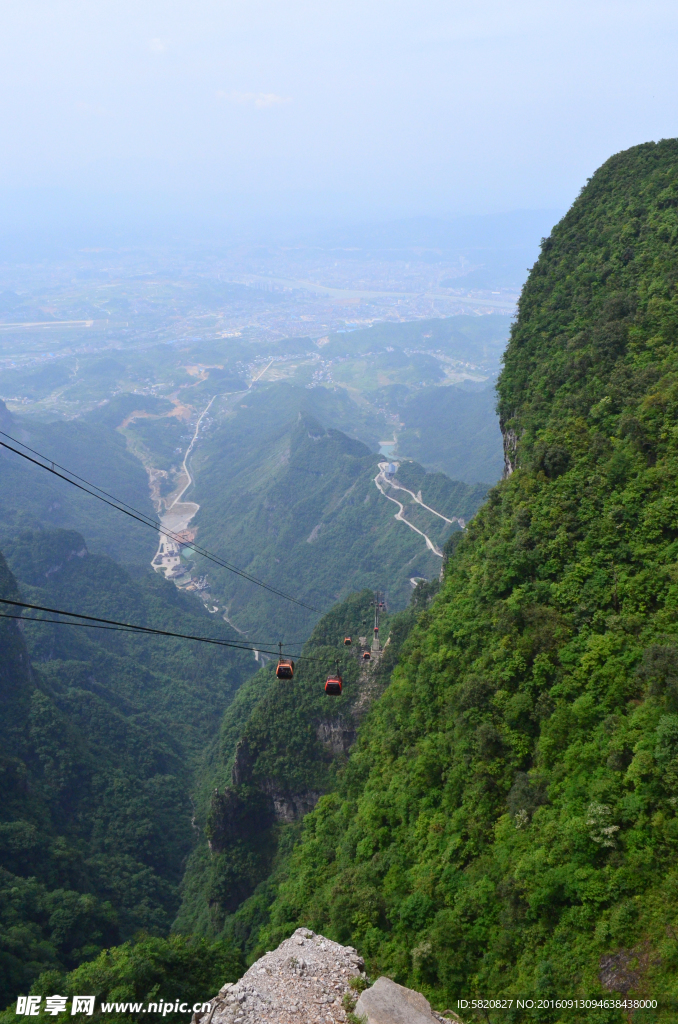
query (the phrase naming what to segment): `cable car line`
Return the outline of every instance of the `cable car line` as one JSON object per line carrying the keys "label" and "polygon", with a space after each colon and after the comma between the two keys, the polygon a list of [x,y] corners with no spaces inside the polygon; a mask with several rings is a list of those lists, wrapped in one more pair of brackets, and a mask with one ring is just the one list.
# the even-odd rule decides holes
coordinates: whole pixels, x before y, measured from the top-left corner
{"label": "cable car line", "polygon": [[[275,652],[263,649],[264,645],[251,646],[240,643],[235,643],[216,638],[204,637],[111,620],[85,614],[4,598],[0,598],[0,603],[18,609],[44,612],[49,614],[62,616],[85,621],[68,621],[64,619],[47,619],[42,617],[25,615],[22,610],[19,614],[0,611],[0,618],[22,621],[30,621],[45,624],[64,625],[129,633],[138,635],[166,637],[184,639],[237,649],[271,655]],[[283,643],[278,641],[278,661],[275,674],[279,680],[290,680],[294,678],[295,662],[289,655],[283,656],[282,651]],[[335,671],[327,677],[324,688],[325,695],[342,696],[343,680],[337,660],[335,662]],[[299,659],[317,664],[323,664],[324,660],[300,655]],[[363,659],[370,660],[370,654],[366,650],[363,654]]]}
{"label": "cable car line", "polygon": [[[36,455],[36,459],[21,451],[4,441],[0,440],[0,445],[39,467],[119,511],[149,527],[179,544],[184,543],[179,536],[166,528],[141,511],[131,506],[62,466],[0,430],[0,436],[7,438]],[[319,614],[319,609],[283,592],[229,563],[193,542],[190,546],[198,553],[210,561],[282,598]]]}
{"label": "cable car line", "polygon": [[[138,635],[144,635],[147,631],[143,628],[131,624],[107,625],[102,622],[73,622],[61,619],[49,619],[37,616],[30,616],[22,614],[14,615],[0,612],[0,617],[22,621],[28,621],[46,624],[65,625],[131,633]],[[165,631],[149,630],[152,635],[166,636],[199,641],[250,652],[258,652],[272,657],[276,652],[266,650],[260,644],[253,647],[243,646],[214,638],[194,636]],[[301,655],[295,655],[296,660],[314,660]],[[67,612],[59,612],[65,615],[72,614]]]}
{"label": "cable car line", "polygon": [[[89,628],[131,633],[137,635],[147,635],[145,630],[128,624],[123,624],[116,626],[99,623],[68,621],[61,619],[49,619],[36,616],[20,615],[14,615],[0,612],[0,617],[22,621],[30,621],[44,624],[65,625],[83,628]],[[261,647],[254,648],[241,646],[224,641],[205,637],[191,636],[170,632],[155,631],[150,630],[151,635],[159,634],[164,636],[188,639],[234,648],[250,652],[257,650],[264,654],[271,655],[275,652],[264,651]]]}
{"label": "cable car line", "polygon": [[[271,644],[257,644],[252,640],[252,646],[231,642],[217,638],[205,637],[186,634],[144,626],[105,619],[99,617],[36,605],[29,603],[0,598],[0,603],[6,605],[86,620],[86,622],[69,622],[62,620],[49,620],[19,615],[15,616],[0,612],[0,617],[22,619],[44,623],[81,626],[92,623],[99,628],[109,628],[139,634],[146,634],[186,639],[249,651],[257,650],[265,654],[273,655],[277,652],[263,649]],[[304,657],[304,660],[317,660]]]}

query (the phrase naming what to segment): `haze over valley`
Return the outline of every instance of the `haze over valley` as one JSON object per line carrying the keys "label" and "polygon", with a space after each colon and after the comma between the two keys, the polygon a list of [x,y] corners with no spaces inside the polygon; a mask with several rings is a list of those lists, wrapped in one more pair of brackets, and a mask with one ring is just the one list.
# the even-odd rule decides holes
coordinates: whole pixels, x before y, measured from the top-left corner
{"label": "haze over valley", "polygon": [[[0,396],[24,442],[98,486],[111,487],[100,471],[109,451],[136,464],[123,489],[135,507],[153,511],[178,540],[141,538],[129,526],[88,511],[97,524],[86,543],[127,563],[148,564],[252,638],[261,626],[282,640],[304,638],[318,614],[280,608],[280,602],[204,560],[193,546],[194,541],[268,582],[293,577],[305,602],[320,609],[364,586],[384,589],[393,608],[406,605],[415,580],[438,577],[446,537],[472,517],[504,466],[493,392],[525,263],[537,254],[536,226],[551,222],[547,213],[439,222],[424,220],[347,229],[336,237],[286,244],[199,248],[189,257],[173,250],[64,251],[62,259],[4,269],[6,286],[0,294]],[[40,483],[64,498],[41,503],[29,525],[82,530],[79,501],[60,480]],[[422,482],[399,509],[376,484],[380,460],[414,467]],[[15,466],[17,496],[38,469]],[[432,513],[416,500],[418,492],[432,489],[440,497]],[[19,522],[19,511],[6,492],[5,524]],[[84,438],[92,429],[103,450],[96,456]]]}

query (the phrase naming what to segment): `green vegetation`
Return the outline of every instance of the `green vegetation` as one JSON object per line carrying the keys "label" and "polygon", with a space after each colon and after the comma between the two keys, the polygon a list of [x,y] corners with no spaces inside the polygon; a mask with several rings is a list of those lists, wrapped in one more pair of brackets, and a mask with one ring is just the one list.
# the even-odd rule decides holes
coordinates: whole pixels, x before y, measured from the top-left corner
{"label": "green vegetation", "polygon": [[425,388],[392,398],[391,405],[405,427],[398,432],[397,453],[415,459],[427,468],[440,471],[455,479],[473,484],[483,480],[487,485],[494,484],[501,476],[503,467],[502,440],[496,413],[496,395],[494,387],[466,386]]}
{"label": "green vegetation", "polygon": [[[675,1020],[678,949],[677,801],[678,763],[678,529],[675,516],[678,450],[675,420],[678,389],[678,141],[640,146],[611,159],[599,170],[548,240],[525,288],[500,382],[501,411],[513,474],[495,490],[451,555],[441,592],[410,634],[388,690],[374,705],[335,787],[304,820],[301,839],[277,870],[256,948],[270,948],[300,923],[357,946],[366,957],[370,974],[383,972],[425,991],[441,1010],[462,994],[534,998],[656,996],[661,1008],[652,1015],[613,1010],[568,1010],[570,1021]],[[519,1011],[471,1015],[488,1020],[564,1020],[558,1009]]]}
{"label": "green vegetation", "polygon": [[[0,618],[0,770],[4,794],[0,814],[0,1005],[5,1006],[47,969],[65,972],[141,930],[157,935],[166,934],[177,911],[183,866],[195,840],[190,793],[202,749],[216,730],[223,710],[254,664],[250,654],[181,641],[38,623],[23,622],[21,634],[13,621]],[[158,627],[235,638],[227,624],[214,621],[199,603],[147,569],[133,576],[105,556],[89,555],[82,536],[71,531],[24,531],[5,546],[7,558],[21,583],[21,594],[34,603]],[[0,555],[0,597],[19,598],[15,580]]]}
{"label": "green vegetation", "polygon": [[404,461],[399,464],[396,477],[398,482],[415,493],[421,492],[423,502],[449,518],[454,516],[471,520],[486,497],[487,489],[483,484],[468,486],[456,480],[452,480],[443,473],[426,473],[423,467],[412,461]]}
{"label": "green vegetation", "polygon": [[[157,546],[157,538],[150,529],[144,529],[130,519],[5,449],[0,448],[0,546],[22,529],[58,528],[79,529],[91,551],[108,555],[125,564],[148,565]],[[155,516],[150,499],[147,474],[139,461],[127,450],[125,440],[108,421],[104,410],[84,420],[45,422],[32,417],[11,416],[0,401],[0,429],[150,516]],[[126,415],[126,405],[118,402],[114,418]]]}
{"label": "green vegetation", "polygon": [[[193,463],[200,486],[194,492],[202,503],[193,523],[198,527],[200,543],[262,579],[286,591],[293,583],[295,596],[322,612],[352,592],[366,587],[386,589],[391,608],[403,608],[410,598],[410,577],[433,578],[440,573],[441,559],[427,549],[424,539],[393,517],[399,510],[374,486],[381,457],[337,429],[327,428],[309,411],[319,405],[317,393],[282,383],[245,395],[225,421],[204,440]],[[254,636],[296,641],[307,635],[318,614],[286,604],[197,557],[199,572],[209,572],[213,596],[228,608],[231,620]],[[483,501],[485,489],[441,481],[439,475],[431,486],[453,515],[471,515]],[[420,509],[433,525],[421,524],[424,531],[435,528],[434,540],[444,540],[451,527]],[[423,468],[414,467],[419,487],[429,488]]]}
{"label": "green vegetation", "polygon": [[[200,843],[191,855],[183,884],[183,903],[175,925],[179,930],[234,940],[249,954],[263,951],[258,943],[258,929],[266,922],[279,875],[299,834],[300,821],[322,794],[335,790],[359,725],[372,702],[384,691],[404,640],[421,609],[437,589],[437,582],[416,589],[416,599],[406,611],[382,617],[382,634],[390,640],[379,660],[363,663],[359,636],[372,640],[375,595],[369,590],[349,596],[320,620],[303,649],[292,683],[276,680],[272,664],[244,683],[223,719],[220,738],[213,746],[197,800],[197,819],[210,843]],[[328,697],[324,691],[325,678],[339,667],[344,687],[341,697]],[[350,648],[342,643],[347,635],[353,639]]]}
{"label": "green vegetation", "polygon": [[[75,1014],[76,1021],[111,1021],[115,1024],[133,1024],[143,1011],[143,1019],[154,1024],[163,1020],[173,1022],[186,1021],[188,1014],[179,1012],[165,1012],[160,1003],[193,1005],[210,999],[226,981],[236,981],[244,969],[240,956],[234,947],[222,942],[209,943],[205,940],[175,935],[167,939],[145,936],[100,953],[93,961],[85,963],[65,975],[56,970],[46,971],[32,989],[33,994],[50,997],[57,993],[68,998],[67,1009],[59,1014],[46,1013],[44,1002],[37,1019],[43,1021],[72,1021],[72,996],[86,994],[96,996],[94,1015]],[[0,1013],[0,1024],[12,1024],[16,1019],[14,1007]],[[117,1004],[140,1003],[138,1012],[113,1008]],[[114,1004],[110,1011],[102,1012],[101,1003]],[[146,1010],[155,1004],[157,1012]]]}

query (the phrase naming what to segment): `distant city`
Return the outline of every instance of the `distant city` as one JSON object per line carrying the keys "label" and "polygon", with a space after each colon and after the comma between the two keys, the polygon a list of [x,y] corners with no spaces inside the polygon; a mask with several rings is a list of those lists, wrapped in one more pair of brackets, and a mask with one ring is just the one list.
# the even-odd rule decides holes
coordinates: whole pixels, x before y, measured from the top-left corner
{"label": "distant city", "polygon": [[33,262],[0,264],[0,369],[36,366],[69,356],[90,354],[108,349],[238,338],[244,341],[276,342],[287,337],[306,337],[315,340],[333,332],[350,331],[384,321],[403,322],[456,315],[513,314],[522,280],[519,268],[508,275],[516,282],[507,286],[505,268],[492,277],[496,251],[468,248],[463,251],[423,245],[387,248],[300,244],[287,246],[275,244],[187,249],[95,248],[67,252],[59,259],[36,258]]}

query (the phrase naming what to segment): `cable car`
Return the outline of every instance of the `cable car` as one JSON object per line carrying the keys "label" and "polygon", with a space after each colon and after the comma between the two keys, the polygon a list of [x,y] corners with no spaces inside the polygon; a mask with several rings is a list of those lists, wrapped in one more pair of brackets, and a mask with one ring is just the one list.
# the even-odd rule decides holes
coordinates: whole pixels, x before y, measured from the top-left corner
{"label": "cable car", "polygon": [[329,695],[341,695],[342,691],[342,676],[337,672],[334,676],[329,676],[326,681],[325,686],[325,693]]}
{"label": "cable car", "polygon": [[368,649],[367,651],[364,651],[362,656],[364,661],[368,661],[371,660],[371,655]]}
{"label": "cable car", "polygon": [[279,641],[279,658],[276,670],[276,675],[278,679],[285,680],[289,680],[293,679],[294,673],[294,661],[288,658],[284,658],[282,655],[282,643]]}
{"label": "cable car", "polygon": [[344,646],[351,646],[352,642],[351,638],[352,637],[348,636],[344,638]]}
{"label": "cable car", "polygon": [[276,675],[278,679],[285,680],[289,680],[293,679],[294,673],[294,660],[284,658],[280,658],[276,668]]}

